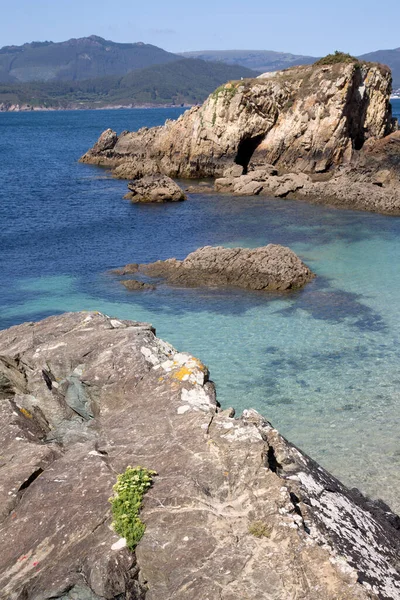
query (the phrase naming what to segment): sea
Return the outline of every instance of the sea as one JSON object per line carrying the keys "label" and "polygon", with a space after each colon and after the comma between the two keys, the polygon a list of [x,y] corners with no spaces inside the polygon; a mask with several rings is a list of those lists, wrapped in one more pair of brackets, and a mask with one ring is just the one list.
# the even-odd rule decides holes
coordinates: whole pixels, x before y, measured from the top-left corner
{"label": "sea", "polygon": [[[161,338],[201,359],[209,368],[222,407],[235,407],[237,414],[251,406],[267,417],[279,431],[350,487],[357,487],[372,498],[380,497],[398,512],[400,507],[400,218],[358,211],[342,210],[292,200],[192,193],[186,202],[158,205],[135,205],[123,199],[127,182],[113,179],[106,169],[78,163],[79,157],[96,141],[101,132],[109,126],[118,132],[159,125],[182,114],[184,108],[12,113],[0,113],[0,329],[67,311],[96,310],[120,318],[152,322]],[[190,252],[205,245],[256,247],[270,243],[289,245],[318,275],[303,290],[287,294],[272,294],[230,289],[185,289],[161,285],[154,291],[127,291],[109,271],[130,262],[147,262],[172,257],[183,258]],[[394,114],[400,117],[400,100],[392,100]]]}

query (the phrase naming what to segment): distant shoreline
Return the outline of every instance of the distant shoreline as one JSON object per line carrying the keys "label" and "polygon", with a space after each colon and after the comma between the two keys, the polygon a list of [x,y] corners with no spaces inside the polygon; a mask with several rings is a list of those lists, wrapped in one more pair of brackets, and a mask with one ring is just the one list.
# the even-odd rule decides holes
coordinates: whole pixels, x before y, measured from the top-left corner
{"label": "distant shoreline", "polygon": [[35,107],[27,106],[17,107],[14,105],[8,108],[3,107],[0,103],[0,113],[21,113],[44,112],[76,111],[91,110],[123,110],[130,109],[128,110],[143,109],[165,109],[180,108],[187,109],[192,108],[196,104],[173,105],[169,104],[161,105],[156,105],[147,104],[131,106],[133,105],[104,106],[100,107],[81,106],[61,107]]}

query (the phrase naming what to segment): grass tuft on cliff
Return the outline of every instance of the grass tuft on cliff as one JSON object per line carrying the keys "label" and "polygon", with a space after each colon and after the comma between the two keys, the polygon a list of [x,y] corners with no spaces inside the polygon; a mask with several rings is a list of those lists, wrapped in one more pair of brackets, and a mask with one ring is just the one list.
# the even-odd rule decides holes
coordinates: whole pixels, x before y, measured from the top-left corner
{"label": "grass tuft on cliff", "polygon": [[109,499],[112,509],[113,521],[112,526],[116,532],[126,539],[127,545],[130,550],[134,550],[139,541],[143,536],[146,526],[140,519],[139,514],[144,495],[152,485],[152,480],[156,472],[139,466],[133,468],[128,466],[125,472],[117,476],[117,482],[113,487],[114,495]]}
{"label": "grass tuft on cliff", "polygon": [[329,54],[326,56],[318,60],[313,64],[318,65],[332,65],[340,63],[357,63],[360,61],[355,57],[351,56],[350,54],[339,51],[336,50],[333,54]]}

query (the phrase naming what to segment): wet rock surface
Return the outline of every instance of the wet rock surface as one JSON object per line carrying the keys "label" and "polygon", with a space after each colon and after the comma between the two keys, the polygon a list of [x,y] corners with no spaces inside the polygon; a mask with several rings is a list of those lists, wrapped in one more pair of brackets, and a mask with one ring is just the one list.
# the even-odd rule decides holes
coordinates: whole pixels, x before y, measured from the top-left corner
{"label": "wet rock surface", "polygon": [[170,178],[164,175],[155,174],[142,177],[129,183],[128,186],[129,191],[124,197],[135,203],[154,203],[182,201],[186,199],[186,195],[182,189]]}
{"label": "wet rock surface", "polygon": [[[139,265],[139,272],[153,278],[161,278],[172,284],[194,287],[199,286],[232,286],[256,290],[284,291],[301,287],[311,280],[314,276],[310,269],[288,248],[283,246],[271,244],[267,246],[254,249],[214,247],[208,246],[199,249],[190,254],[182,261],[173,258],[152,263]],[[117,274],[124,271],[124,267],[116,271]]]}
{"label": "wet rock surface", "polygon": [[[350,491],[287,441],[260,414],[248,409],[236,420],[231,410],[219,410],[207,368],[189,354],[181,353],[157,337],[151,325],[114,319],[98,313],[70,313],[0,331],[1,463],[0,475],[1,515],[0,597],[9,600],[80,600],[251,599],[313,600],[398,599],[400,594],[398,518],[383,504],[369,502],[356,491]],[[129,465],[142,465],[159,473],[144,501],[141,517],[148,527],[134,554],[128,551],[111,528],[109,499],[116,476]]]}

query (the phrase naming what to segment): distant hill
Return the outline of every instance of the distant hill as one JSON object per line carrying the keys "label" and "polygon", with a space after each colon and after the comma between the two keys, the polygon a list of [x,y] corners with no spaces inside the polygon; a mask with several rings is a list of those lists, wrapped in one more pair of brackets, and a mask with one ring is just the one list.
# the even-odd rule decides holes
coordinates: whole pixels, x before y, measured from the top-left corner
{"label": "distant hill", "polygon": [[157,65],[131,72],[123,76],[111,76],[83,81],[67,82],[58,81],[50,82],[8,83],[0,84],[0,104],[5,108],[16,104],[34,107],[65,108],[95,108],[104,106],[135,105],[195,104],[200,103],[217,87],[229,80],[254,77],[255,73],[245,67],[207,62],[201,60],[182,59],[163,65]]}
{"label": "distant hill", "polygon": [[365,54],[359,57],[361,59],[373,62],[377,62],[388,65],[391,68],[393,80],[393,89],[400,89],[400,48],[389,50],[380,50],[373,52]]}
{"label": "distant hill", "polygon": [[61,43],[45,42],[34,42],[25,44],[21,46],[7,46],[0,49],[0,82],[63,81],[79,81],[111,75],[123,75],[133,70],[145,68],[157,64],[167,64],[182,58],[150,44],[139,43],[116,43],[97,36],[91,36],[86,38],[72,39]]}
{"label": "distant hill", "polygon": [[[304,64],[311,64],[318,59],[314,57],[269,51],[251,50],[228,50],[226,51],[201,51],[181,53],[181,56],[196,58],[208,61],[222,62],[228,64],[241,65],[260,72],[265,72],[279,70],[292,66]],[[372,62],[377,62],[388,65],[392,69],[393,83],[393,89],[400,89],[400,48],[389,50],[380,50],[362,55],[358,57],[359,59]]]}
{"label": "distant hill", "polygon": [[181,56],[188,58],[196,58],[207,61],[220,62],[233,65],[240,65],[261,72],[266,72],[284,69],[293,66],[313,63],[318,59],[314,57],[299,55],[295,55],[288,53],[259,50],[228,50],[224,51],[198,51],[181,53]]}

